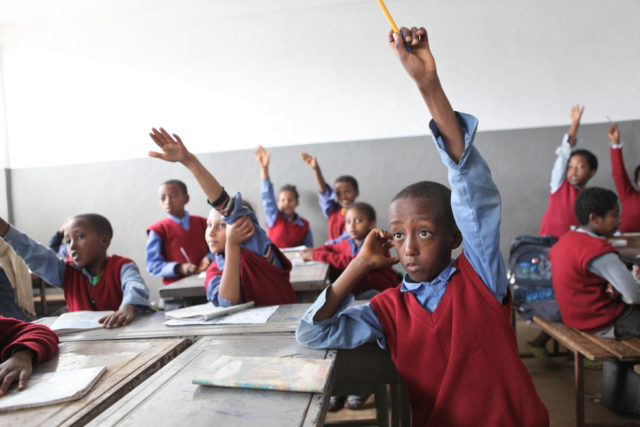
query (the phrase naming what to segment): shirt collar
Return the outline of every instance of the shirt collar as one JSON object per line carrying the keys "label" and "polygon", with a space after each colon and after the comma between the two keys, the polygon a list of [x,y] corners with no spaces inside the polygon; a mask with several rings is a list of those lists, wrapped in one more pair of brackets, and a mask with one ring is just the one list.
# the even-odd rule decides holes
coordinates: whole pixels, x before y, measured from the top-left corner
{"label": "shirt collar", "polygon": [[167,214],[169,218],[184,228],[187,229],[190,222],[190,217],[188,211],[185,210],[185,215],[181,218],[179,218],[170,214]]}
{"label": "shirt collar", "polygon": [[403,280],[400,290],[403,292],[407,292],[416,293],[421,289],[425,287],[436,287],[440,285],[445,284],[449,282],[450,278],[457,269],[453,267],[454,259],[452,259],[449,265],[435,278],[429,282],[416,282],[412,281],[409,275],[405,273]]}

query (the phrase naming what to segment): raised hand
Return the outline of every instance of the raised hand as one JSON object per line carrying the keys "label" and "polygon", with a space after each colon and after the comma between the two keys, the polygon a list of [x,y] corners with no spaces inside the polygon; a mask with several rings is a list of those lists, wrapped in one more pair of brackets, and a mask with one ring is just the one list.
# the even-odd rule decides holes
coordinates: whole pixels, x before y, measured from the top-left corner
{"label": "raised hand", "polygon": [[228,244],[239,246],[253,235],[255,230],[252,222],[250,217],[244,216],[236,221],[234,224],[230,224],[226,226],[226,240]]}
{"label": "raised hand", "polygon": [[572,122],[580,122],[584,110],[584,106],[581,107],[581,106],[577,104],[571,108],[570,118]]}
{"label": "raised hand", "polygon": [[[402,34],[395,33],[390,29],[388,40],[390,45],[407,72],[416,82],[431,74],[435,75],[436,71],[436,66],[435,61],[429,47],[427,32],[423,27],[419,28],[413,27],[409,29],[403,26],[400,30]],[[404,44],[410,47],[412,52],[408,52]]]}
{"label": "raised hand", "polygon": [[260,145],[254,150],[254,154],[259,164],[262,168],[267,168],[269,164],[270,158],[270,154]]}
{"label": "raised hand", "polygon": [[305,164],[307,164],[310,168],[314,169],[314,170],[318,168],[317,162],[316,160],[316,156],[312,156],[304,152],[301,152],[300,155]]}
{"label": "raised hand", "polygon": [[185,162],[190,158],[191,154],[184,145],[178,135],[174,134],[170,135],[167,131],[162,128],[158,129],[152,127],[152,132],[149,134],[158,147],[163,151],[161,152],[157,152],[151,151],[148,153],[150,157],[158,158],[170,162]]}
{"label": "raised hand", "polygon": [[608,136],[610,140],[611,144],[619,144],[620,140],[620,136],[619,129],[617,124],[613,123],[610,127],[608,131]]}
{"label": "raised hand", "polygon": [[358,255],[360,257],[364,260],[369,271],[377,269],[389,267],[399,261],[397,257],[389,258],[387,254],[392,245],[392,237],[390,233],[380,229],[373,229],[367,236]]}

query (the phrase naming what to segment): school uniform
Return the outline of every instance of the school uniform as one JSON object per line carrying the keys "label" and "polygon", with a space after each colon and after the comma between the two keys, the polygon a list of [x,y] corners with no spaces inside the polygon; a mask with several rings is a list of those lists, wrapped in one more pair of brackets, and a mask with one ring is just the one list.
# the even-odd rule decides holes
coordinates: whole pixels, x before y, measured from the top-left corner
{"label": "school uniform", "polygon": [[278,210],[272,183],[269,179],[261,179],[261,195],[266,215],[267,237],[279,248],[283,248],[296,247],[302,245],[309,247],[313,247],[313,240],[309,223],[307,220],[294,213],[293,217],[288,216]]}
{"label": "school uniform", "polygon": [[505,268],[499,248],[499,230],[501,214],[500,196],[486,163],[472,144],[478,121],[471,115],[457,114],[465,135],[465,150],[458,165],[447,155],[439,132],[433,120],[430,125],[441,158],[449,170],[449,180],[452,190],[451,203],[455,219],[463,238],[463,254],[430,282],[416,283],[406,274],[401,285],[378,294],[367,304],[349,307],[353,297],[349,296],[342,302],[335,315],[322,321],[312,320],[326,300],[326,289],[304,316],[295,334],[301,344],[314,348],[352,348],[374,340],[383,348],[389,348],[396,367],[408,384],[414,425],[477,425],[479,421],[488,425],[549,425],[549,417],[518,354],[514,334],[510,324],[510,300],[508,296]]}
{"label": "school uniform", "polygon": [[34,364],[43,362],[51,358],[58,351],[58,336],[49,328],[43,325],[25,322],[18,320],[0,316],[0,363],[5,361],[16,351],[27,349],[33,351],[35,356]]}
{"label": "school uniform", "polygon": [[[289,276],[292,266],[289,261],[271,241],[260,226],[254,213],[247,207],[242,205],[242,199],[239,192],[232,198],[224,191],[218,200],[208,203],[222,215],[222,220],[227,224],[233,224],[239,219],[245,216],[250,217],[254,227],[254,234],[241,245],[240,278],[240,302],[254,301],[256,306],[260,306],[295,303],[295,294],[290,282]],[[225,264],[225,258],[224,253],[216,253],[206,272],[205,284],[207,299],[217,306],[232,306],[231,301],[219,295],[219,288]]]}
{"label": "school uniform", "polygon": [[571,226],[577,226],[578,224],[574,209],[575,200],[581,191],[579,187],[571,185],[566,181],[566,170],[568,161],[571,155],[571,147],[568,141],[569,135],[565,134],[562,143],[556,150],[556,160],[552,169],[550,185],[549,205],[542,218],[539,230],[538,235],[551,235],[557,239],[570,230]]}
{"label": "school uniform", "polygon": [[[153,224],[147,229],[148,237],[146,248],[146,267],[150,274],[163,277],[162,282],[165,286],[183,277],[175,272],[176,265],[189,262],[197,265],[203,257],[209,253],[204,235],[206,230],[206,218],[195,215],[191,215],[186,211],[182,219],[171,215]],[[189,260],[184,257],[183,250],[188,254]]]}
{"label": "school uniform", "polygon": [[85,268],[81,269],[70,261],[66,261],[57,257],[54,251],[36,242],[11,225],[4,238],[24,261],[31,271],[43,278],[49,284],[63,289],[66,302],[70,311],[85,310],[116,310],[125,305],[133,305],[142,308],[150,308],[148,298],[149,294],[148,289],[135,264],[132,260],[115,255],[107,257],[107,264],[104,271],[100,277],[93,277]]}
{"label": "school uniform", "polygon": [[635,189],[630,180],[625,167],[622,150],[622,144],[610,145],[610,151],[612,174],[621,204],[621,222],[620,231],[625,232],[640,232],[640,192]]}
{"label": "school uniform", "polygon": [[[337,273],[341,273],[356,256],[360,250],[354,239],[349,237],[334,244],[321,246],[313,250],[313,260],[328,263]],[[398,285],[398,278],[391,267],[387,267],[372,271],[366,274],[356,286],[352,290],[352,295],[357,296],[366,291],[372,290],[381,291]],[[390,257],[388,251],[385,256]]]}
{"label": "school uniform", "polygon": [[324,192],[319,192],[319,203],[323,214],[328,220],[328,226],[329,230],[328,235],[328,240],[339,238],[345,230],[345,220],[346,208],[343,208],[335,199],[335,195],[333,190],[331,187],[327,186]]}

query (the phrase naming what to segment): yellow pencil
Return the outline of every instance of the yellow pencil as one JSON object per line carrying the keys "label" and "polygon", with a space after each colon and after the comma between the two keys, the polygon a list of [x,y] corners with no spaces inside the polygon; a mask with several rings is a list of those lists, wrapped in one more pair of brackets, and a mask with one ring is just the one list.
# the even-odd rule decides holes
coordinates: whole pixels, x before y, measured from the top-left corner
{"label": "yellow pencil", "polygon": [[399,30],[393,19],[390,14],[386,6],[383,1],[384,0],[377,0],[378,3],[383,12],[390,24],[392,28],[395,33],[399,33]]}

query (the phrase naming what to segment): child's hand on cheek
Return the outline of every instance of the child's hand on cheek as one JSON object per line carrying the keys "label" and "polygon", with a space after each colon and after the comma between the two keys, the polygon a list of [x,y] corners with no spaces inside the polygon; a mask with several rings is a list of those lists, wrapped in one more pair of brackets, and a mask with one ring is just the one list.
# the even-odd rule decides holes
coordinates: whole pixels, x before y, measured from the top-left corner
{"label": "child's hand on cheek", "polygon": [[386,231],[378,229],[373,229],[367,236],[357,257],[362,259],[366,264],[368,270],[373,270],[388,267],[398,262],[398,258],[396,257],[391,258],[386,255],[392,244],[391,240],[392,236]]}
{"label": "child's hand on cheek", "polygon": [[252,236],[254,232],[254,227],[250,217],[244,216],[236,221],[234,224],[226,226],[226,245],[239,246],[244,242]]}
{"label": "child's hand on cheek", "polygon": [[129,323],[133,320],[134,316],[134,305],[125,305],[117,311],[112,314],[99,319],[99,323],[103,324],[103,327],[108,329],[123,326]]}
{"label": "child's hand on cheek", "polygon": [[33,365],[32,358],[32,354],[30,350],[18,350],[4,362],[0,366],[0,397],[6,394],[9,388],[14,381],[18,380],[18,390],[23,390],[31,374]]}

